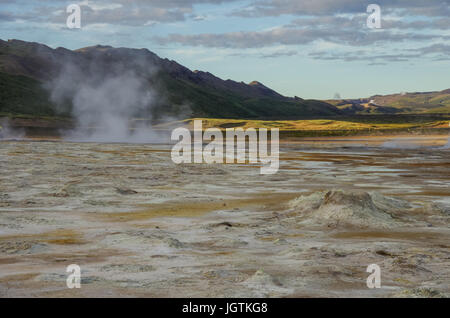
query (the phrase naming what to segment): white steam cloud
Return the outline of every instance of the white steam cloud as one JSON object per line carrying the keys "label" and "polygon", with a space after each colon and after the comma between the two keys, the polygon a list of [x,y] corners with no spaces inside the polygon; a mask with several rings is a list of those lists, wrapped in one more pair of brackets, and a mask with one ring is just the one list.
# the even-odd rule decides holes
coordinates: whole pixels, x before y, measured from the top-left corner
{"label": "white steam cloud", "polygon": [[97,57],[90,61],[87,67],[80,66],[73,61],[66,63],[62,68],[59,76],[48,85],[50,89],[52,101],[61,107],[72,105],[71,113],[76,121],[76,128],[63,134],[64,139],[71,141],[90,142],[152,143],[160,139],[157,133],[147,124],[131,124],[138,114],[140,118],[151,119],[151,110],[160,98],[150,83],[150,79],[155,73],[155,67],[143,60],[135,57],[131,58],[131,64],[120,61],[107,62]]}
{"label": "white steam cloud", "polygon": [[25,137],[25,133],[23,129],[12,127],[9,121],[9,119],[5,118],[4,118],[0,120],[0,140],[21,140]]}

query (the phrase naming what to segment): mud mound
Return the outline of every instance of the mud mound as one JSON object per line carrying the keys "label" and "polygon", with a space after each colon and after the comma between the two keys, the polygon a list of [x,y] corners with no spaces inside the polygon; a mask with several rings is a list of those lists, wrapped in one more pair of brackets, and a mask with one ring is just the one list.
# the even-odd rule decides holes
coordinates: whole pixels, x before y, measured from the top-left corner
{"label": "mud mound", "polygon": [[292,200],[289,205],[292,209],[287,215],[296,218],[300,223],[315,225],[324,225],[331,227],[350,226],[360,228],[369,228],[373,227],[382,228],[389,228],[399,226],[402,224],[391,216],[400,210],[411,208],[407,202],[385,197],[379,194],[371,194],[366,192],[334,191],[319,192]]}

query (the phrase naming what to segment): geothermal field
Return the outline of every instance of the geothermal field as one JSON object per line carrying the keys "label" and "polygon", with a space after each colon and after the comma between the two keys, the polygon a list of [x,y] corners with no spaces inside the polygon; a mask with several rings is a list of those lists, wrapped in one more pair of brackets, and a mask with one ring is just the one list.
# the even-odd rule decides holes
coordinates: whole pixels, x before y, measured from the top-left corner
{"label": "geothermal field", "polygon": [[[260,175],[258,165],[238,164],[174,164],[170,158],[171,145],[157,144],[83,143],[39,140],[0,141],[0,297],[124,297],[131,296],[154,297],[448,297],[450,293],[450,150],[445,136],[307,138],[280,142],[280,171],[273,175]],[[66,267],[72,264],[81,266],[81,289],[68,289]],[[381,288],[367,288],[367,266],[377,264],[381,270]]]}

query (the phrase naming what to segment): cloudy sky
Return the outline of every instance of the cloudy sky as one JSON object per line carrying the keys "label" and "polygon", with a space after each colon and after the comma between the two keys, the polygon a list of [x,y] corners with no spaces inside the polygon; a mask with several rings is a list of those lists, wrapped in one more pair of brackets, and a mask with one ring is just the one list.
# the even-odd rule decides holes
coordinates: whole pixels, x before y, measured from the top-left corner
{"label": "cloudy sky", "polygon": [[[161,56],[173,59],[190,68],[208,71],[224,79],[248,82],[257,80],[285,95],[324,99],[331,98],[337,93],[345,98],[402,92],[441,90],[450,88],[450,0],[198,0],[91,0],[87,1],[39,0],[0,0],[0,39],[18,39],[44,43],[55,48],[61,46],[72,49],[99,44],[124,47],[147,48]],[[71,30],[66,27],[67,16],[66,9],[69,4],[80,4],[82,29]],[[367,6],[373,2],[381,7],[382,29],[367,28]]]}

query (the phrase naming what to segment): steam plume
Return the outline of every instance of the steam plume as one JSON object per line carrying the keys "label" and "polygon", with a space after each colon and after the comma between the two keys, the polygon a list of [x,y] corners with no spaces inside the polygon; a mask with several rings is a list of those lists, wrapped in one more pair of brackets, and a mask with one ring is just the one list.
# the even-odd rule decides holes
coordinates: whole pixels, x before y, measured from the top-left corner
{"label": "steam plume", "polygon": [[150,78],[155,75],[156,68],[141,56],[128,56],[128,60],[122,56],[115,60],[109,60],[104,55],[91,57],[88,62],[76,63],[80,61],[67,60],[64,64],[56,79],[49,83],[52,101],[62,108],[71,105],[71,112],[76,122],[76,129],[64,134],[65,140],[88,142],[120,142],[143,143],[154,142],[158,137],[148,125],[143,124],[131,126],[131,120],[137,116],[151,119],[151,108],[157,103],[160,98],[150,83]]}
{"label": "steam plume", "polygon": [[24,138],[25,134],[25,132],[21,129],[13,128],[10,124],[9,120],[5,118],[0,121],[0,140],[20,140]]}

